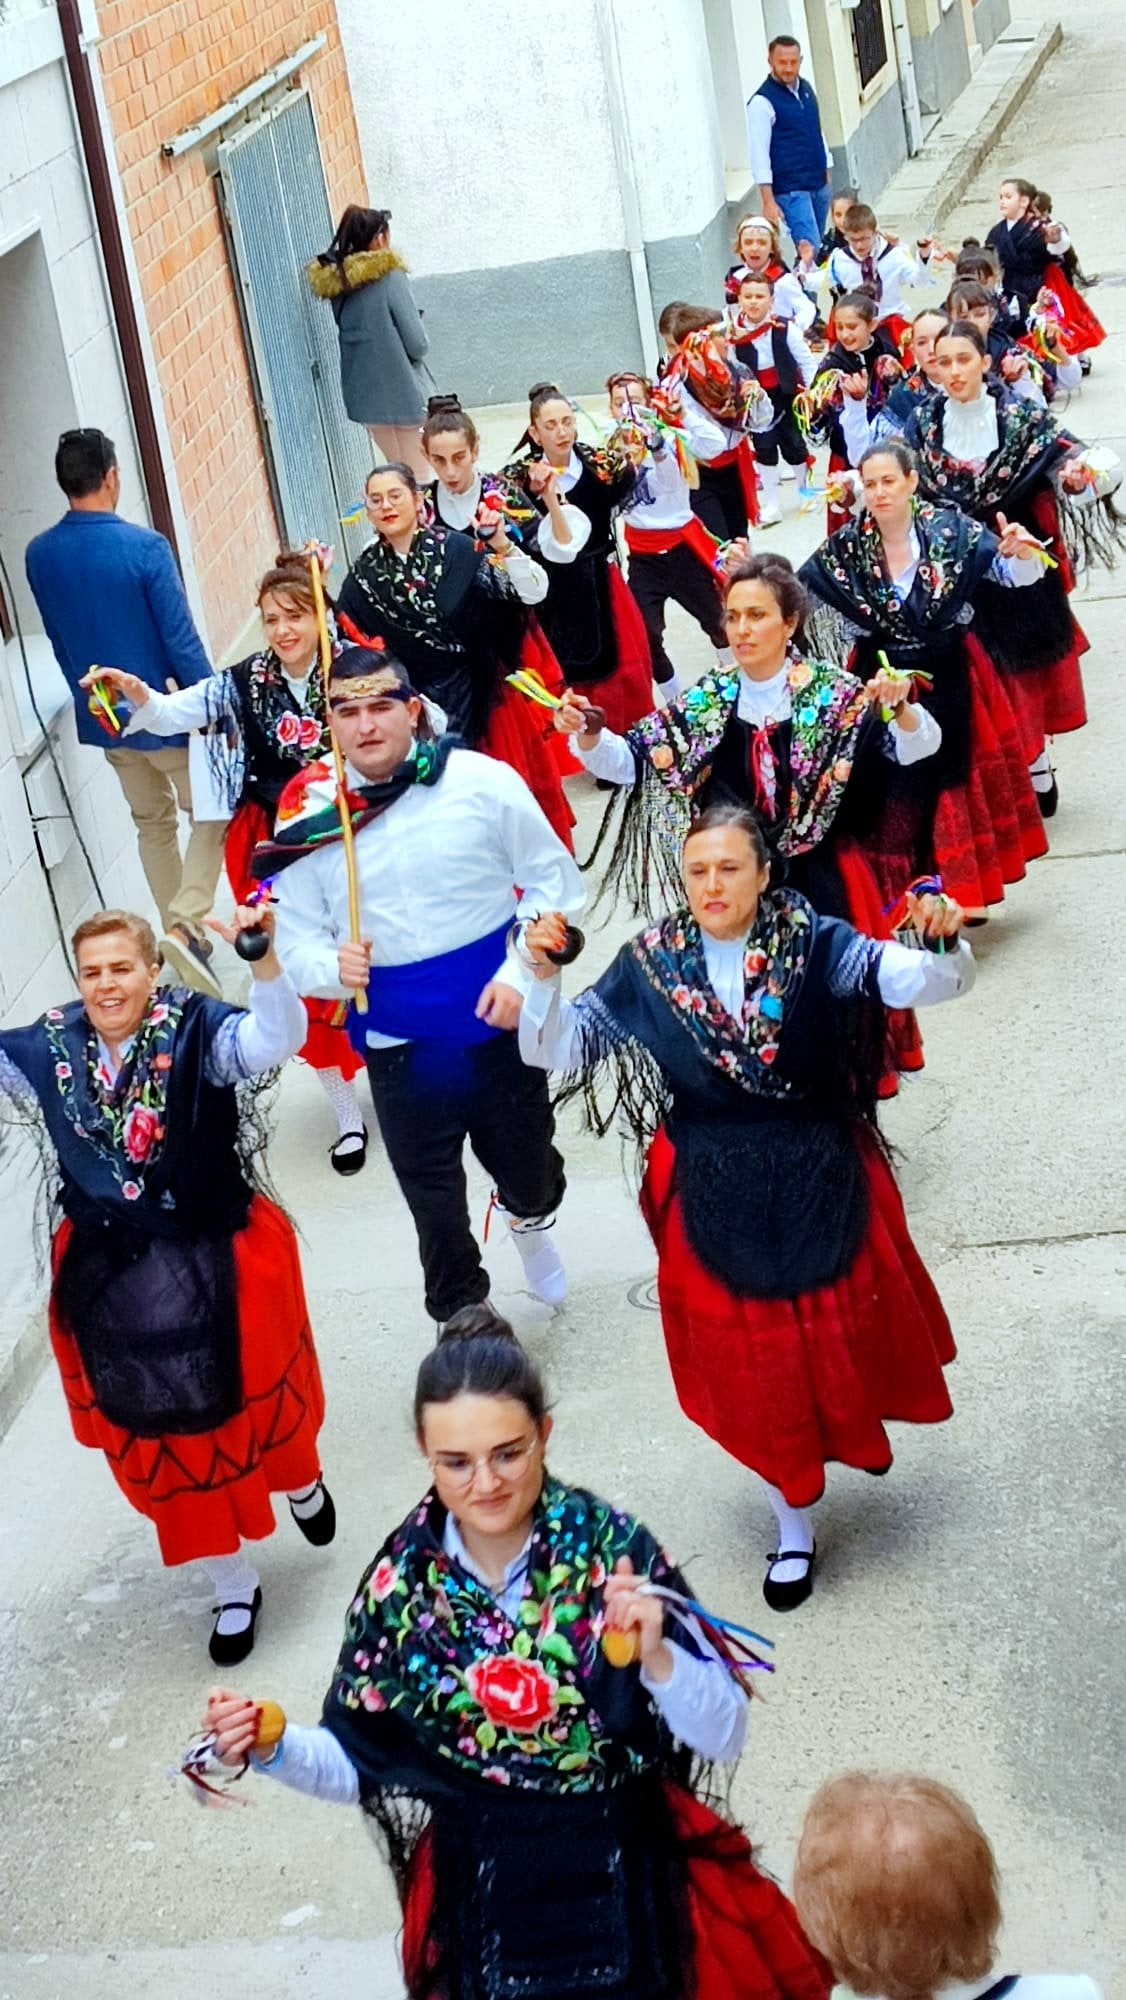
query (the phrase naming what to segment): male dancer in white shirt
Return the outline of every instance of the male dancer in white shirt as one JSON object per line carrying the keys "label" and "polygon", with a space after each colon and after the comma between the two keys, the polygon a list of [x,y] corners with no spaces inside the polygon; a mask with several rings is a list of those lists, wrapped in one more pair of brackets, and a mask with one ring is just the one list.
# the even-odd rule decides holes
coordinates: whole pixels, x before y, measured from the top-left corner
{"label": "male dancer in white shirt", "polygon": [[348,650],[334,663],[329,686],[330,723],[345,758],[355,837],[362,942],[350,942],[346,869],[329,766],[311,765],[282,795],[274,841],[258,851],[255,872],[276,879],[279,954],[301,992],[335,999],[366,988],[369,1011],[351,1016],[349,1030],[365,1057],[382,1139],[417,1230],[428,1310],[439,1323],[488,1297],[489,1283],[469,1221],[462,1153],[466,1138],[491,1177],[533,1292],[553,1306],[567,1293],[564,1270],[548,1233],[566,1184],[546,1084],[521,1063],[514,1032],[531,976],[513,953],[513,927],[553,907],[577,913],[586,901],[581,875],[520,777],[507,766],[444,737],[435,741],[404,667],[390,653]]}

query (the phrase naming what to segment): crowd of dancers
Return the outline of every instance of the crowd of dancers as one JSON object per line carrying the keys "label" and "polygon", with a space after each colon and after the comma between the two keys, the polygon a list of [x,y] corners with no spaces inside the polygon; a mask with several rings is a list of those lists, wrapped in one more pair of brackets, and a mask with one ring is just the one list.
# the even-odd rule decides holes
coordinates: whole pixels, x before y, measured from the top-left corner
{"label": "crowd of dancers", "polygon": [[[1045,849],[1059,800],[1050,741],[1085,722],[1074,577],[1118,550],[1117,461],[1061,421],[1104,334],[1079,292],[1075,252],[1046,195],[1011,178],[985,244],[897,243],[852,189],[834,197],[829,233],[787,267],[765,218],[742,219],[723,303],[666,305],[660,379],[621,370],[607,381],[611,424],[591,443],[560,384],[532,388],[525,434],[507,465],[484,470],[475,423],[453,395],[433,396],[420,438],[429,483],[406,460],[377,465],[365,487],[372,538],[335,590],[324,550],[283,553],[258,586],[263,649],[179,692],[160,693],[123,667],[91,666],[89,686],[127,735],[201,731],[225,809],[233,916],[212,925],[251,960],[250,1005],[161,981],[158,941],[142,917],[106,910],[74,933],[79,997],[0,1037],[0,1086],[9,1110],[40,1138],[55,1219],[49,1325],[73,1426],[155,1528],[165,1563],[203,1562],[218,1599],[209,1653],[225,1669],[250,1655],[263,1592],[247,1546],[270,1535],[276,1493],[315,1547],[336,1532],[319,1444],[325,1409],[295,1235],[266,1174],[267,1080],[298,1052],[316,1069],[339,1124],[330,1168],[358,1175],[371,1138],[355,1079],[365,1070],[382,1147],[412,1215],[437,1343],[420,1367],[413,1419],[429,1488],[361,1578],[319,1726],[218,1688],[187,1770],[202,1790],[248,1763],[300,1791],[366,1807],[384,1834],[404,1904],[404,1971],[412,2000],[600,1993],[626,2000],[821,1998],[838,1976],[861,1992],[921,2000],[950,1986],[992,1994],[999,1907],[990,1848],[965,1804],[929,1780],[843,1779],[813,1802],[790,1905],[709,1793],[701,1768],[738,1757],[764,1644],[701,1605],[643,1525],[546,1470],[551,1421],[539,1374],[495,1306],[466,1201],[465,1141],[486,1171],[530,1290],[553,1307],[567,1295],[552,1226],[566,1188],[555,1111],[573,1099],[594,1128],[635,1137],[669,1365],[684,1415],[753,1473],[777,1528],[761,1589],[776,1614],[809,1600],[819,1560],[815,1514],[831,1463],[886,1474],[889,1422],[942,1422],[955,1340],[931,1274],[911,1239],[877,1108],[924,1059],[915,1011],[968,993],[975,971],[967,937]],[[590,896],[641,925],[599,978],[569,999],[561,985]],[[790,471],[828,534],[799,570],[768,547]],[[685,685],[665,633],[670,601],[707,634],[715,664]],[[577,862],[569,791],[587,772],[608,795],[593,852]],[[909,317],[905,293],[950,261],[946,306]]]}

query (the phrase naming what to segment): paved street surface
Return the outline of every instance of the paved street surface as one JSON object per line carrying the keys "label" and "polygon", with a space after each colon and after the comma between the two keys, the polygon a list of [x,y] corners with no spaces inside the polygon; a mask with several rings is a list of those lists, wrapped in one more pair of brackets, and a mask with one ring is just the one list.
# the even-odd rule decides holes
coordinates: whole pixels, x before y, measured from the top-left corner
{"label": "paved street surface", "polygon": [[[1126,899],[1121,576],[1099,577],[1077,606],[1089,634],[1090,728],[1056,746],[1062,802],[1046,858],[975,940],[982,971],[975,996],[926,1020],[927,1068],[888,1113],[910,1214],[950,1310],[960,1346],[948,1427],[900,1434],[893,1474],[879,1482],[837,1469],[818,1519],[822,1566],[813,1604],[788,1620],[770,1619],[758,1594],[771,1525],[749,1476],[678,1415],[650,1291],[655,1259],[622,1175],[616,1142],[565,1134],[571,1188],[557,1228],[573,1294],[554,1316],[521,1291],[515,1251],[494,1238],[488,1252],[497,1301],[547,1367],[556,1408],[555,1469],[632,1506],[664,1536],[705,1599],[777,1636],[779,1673],[767,1705],[757,1708],[735,1798],[769,1865],[785,1877],[804,1803],[820,1779],[848,1764],[910,1764],[964,1787],[994,1838],[1002,1866],[1013,1967],[1091,1970],[1112,2000],[1126,2000],[1126,1826],[1123,1821],[1121,1431],[1123,1376],[1123,1081],[1119,914]],[[205,1813],[165,1774],[193,1729],[208,1682],[209,1590],[201,1572],[163,1573],[148,1526],[126,1510],[101,1459],[73,1445],[54,1372],[46,1374],[0,1451],[3,1899],[0,2000],[188,2000],[230,1991],[258,2000],[396,1997],[393,1897],[359,1817],[250,1782],[248,1809]],[[319,1555],[285,1522],[260,1555],[266,1600],[246,1687],[314,1721],[355,1577],[425,1483],[408,1429],[409,1388],[429,1338],[409,1220],[376,1144],[360,1181],[342,1182],[327,1167],[331,1128],[315,1079],[298,1069],[286,1075],[273,1165],[301,1235],[328,1400],[324,1466],[341,1508],[337,1545]],[[1073,4],[1064,43],[944,237],[987,230],[1002,169],[1048,185],[1088,267],[1105,275],[1091,302],[1114,333],[1069,421],[1126,452],[1125,10]],[[593,976],[625,933],[619,924],[593,936],[582,970]],[[696,671],[706,663],[696,633],[677,623],[673,650]],[[770,539],[796,555],[812,545],[817,525],[805,521]],[[585,780],[576,786],[585,846],[600,804]],[[472,1198],[483,1217],[488,1185],[475,1172]]]}

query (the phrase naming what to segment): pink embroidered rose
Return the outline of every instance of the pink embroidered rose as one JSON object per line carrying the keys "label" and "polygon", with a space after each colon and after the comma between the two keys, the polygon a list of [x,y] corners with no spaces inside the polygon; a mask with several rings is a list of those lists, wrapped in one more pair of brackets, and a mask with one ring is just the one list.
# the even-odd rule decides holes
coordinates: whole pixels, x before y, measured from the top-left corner
{"label": "pink embroidered rose", "polygon": [[63,1021],[64,1017],[62,1010],[54,1008],[46,1010],[44,1018],[47,1022],[55,1023],[59,1023]]}
{"label": "pink embroidered rose", "polygon": [[55,1073],[57,1078],[61,1080],[66,1080],[72,1077],[73,1073],[72,1067],[68,1062],[60,1061],[55,1064]]}
{"label": "pink embroidered rose", "polygon": [[745,963],[745,971],[752,976],[757,976],[765,969],[767,962],[767,954],[763,949],[756,947],[747,952]]}
{"label": "pink embroidered rose", "polygon": [[666,745],[658,745],[650,751],[650,761],[654,769],[660,771],[669,769],[673,763],[673,753],[670,747]]}
{"label": "pink embroidered rose", "polygon": [[556,1707],[556,1689],[553,1681],[536,1662],[524,1659],[514,1653],[498,1657],[492,1656],[474,1662],[465,1675],[468,1689],[494,1725],[516,1731],[533,1731],[555,1714]]}
{"label": "pink embroidered rose", "polygon": [[790,667],[787,678],[790,689],[800,689],[809,685],[814,678],[812,668],[804,660],[796,660]]}
{"label": "pink embroidered rose", "polygon": [[606,1581],[607,1572],[601,1557],[596,1556],[593,1560],[590,1568],[589,1581],[592,1589],[599,1589],[603,1587]]}
{"label": "pink embroidered rose", "polygon": [[762,1044],[757,1053],[760,1061],[769,1067],[774,1061],[778,1052],[778,1045],[775,1041]]}
{"label": "pink embroidered rose", "polygon": [[143,1188],[136,1182],[131,1180],[122,1183],[122,1194],[125,1200],[132,1201],[139,1199]]}
{"label": "pink embroidered rose", "polygon": [[147,1160],[157,1134],[159,1121],[154,1113],[144,1105],[135,1105],[130,1112],[125,1124],[123,1139],[126,1155],[132,1162],[139,1163]]}
{"label": "pink embroidered rose", "polygon": [[299,725],[298,741],[302,749],[311,749],[319,743],[321,732],[320,727],[313,718],[306,716],[301,718]]}
{"label": "pink embroidered rose", "polygon": [[298,717],[290,711],[285,711],[278,720],[275,729],[275,734],[278,742],[287,748],[297,744],[300,738],[300,725]]}
{"label": "pink embroidered rose", "polygon": [[166,1004],[159,1003],[150,1010],[149,1020],[151,1024],[158,1025],[164,1023],[169,1018],[169,1010]]}
{"label": "pink embroidered rose", "polygon": [[364,1688],[361,1697],[361,1702],[364,1708],[371,1712],[380,1712],[386,1709],[387,1703],[384,1697],[377,1688],[370,1684]]}
{"label": "pink embroidered rose", "polygon": [[382,1602],[391,1594],[398,1580],[399,1573],[396,1565],[388,1558],[383,1558],[376,1566],[369,1581],[369,1592],[376,1602]]}

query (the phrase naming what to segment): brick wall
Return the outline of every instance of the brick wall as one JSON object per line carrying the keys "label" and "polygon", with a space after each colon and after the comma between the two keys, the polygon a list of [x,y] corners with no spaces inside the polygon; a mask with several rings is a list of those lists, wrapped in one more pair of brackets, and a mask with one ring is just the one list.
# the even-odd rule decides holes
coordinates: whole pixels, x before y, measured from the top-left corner
{"label": "brick wall", "polygon": [[329,43],[302,73],[312,95],[333,212],[366,196],[350,92],[332,0],[280,0],[261,6],[250,0],[178,0],[153,7],[152,0],[104,0],[99,7],[100,59],[147,318],[157,355],[160,380],[213,653],[220,656],[240,632],[251,609],[254,583],[277,549],[278,530],[270,498],[230,266],[221,231],[216,192],[201,152],[170,161],[160,157],[160,144],[205,116],[322,30]]}

